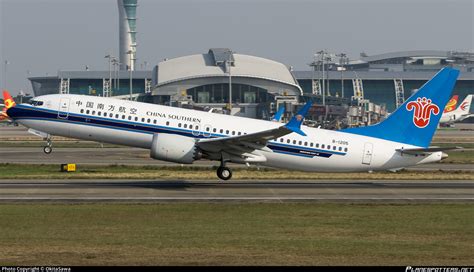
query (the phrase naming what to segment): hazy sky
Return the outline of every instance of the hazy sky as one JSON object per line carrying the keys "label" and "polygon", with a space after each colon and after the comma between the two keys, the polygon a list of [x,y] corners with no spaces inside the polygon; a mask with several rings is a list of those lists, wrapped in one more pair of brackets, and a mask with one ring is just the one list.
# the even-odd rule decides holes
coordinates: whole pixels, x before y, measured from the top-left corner
{"label": "hazy sky", "polygon": [[[138,65],[147,60],[149,69],[163,59],[205,52],[212,47],[229,47],[235,52],[268,58],[293,66],[297,70],[307,70],[313,54],[321,48],[337,53],[345,52],[353,59],[357,59],[361,51],[370,55],[394,51],[424,49],[473,51],[474,0],[316,0],[312,1],[294,0],[203,0],[138,0],[137,21]],[[118,9],[116,0],[0,0],[0,36],[1,74],[0,86],[5,87],[5,61],[10,62],[7,66],[7,87],[15,94],[21,89],[32,92],[26,76],[56,75],[58,70],[83,70],[86,64],[93,70],[108,70],[108,63],[104,56],[109,52],[118,56]]]}

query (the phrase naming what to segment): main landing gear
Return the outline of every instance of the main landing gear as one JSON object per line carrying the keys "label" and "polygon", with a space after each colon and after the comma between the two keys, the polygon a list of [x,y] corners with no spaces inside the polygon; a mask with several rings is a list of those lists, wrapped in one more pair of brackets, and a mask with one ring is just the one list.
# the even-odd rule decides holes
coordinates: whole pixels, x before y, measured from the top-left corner
{"label": "main landing gear", "polygon": [[46,141],[46,145],[43,149],[44,153],[46,154],[50,154],[52,151],[52,142],[50,138],[47,138]]}
{"label": "main landing gear", "polygon": [[218,168],[217,171],[217,175],[220,179],[225,181],[231,179],[232,175],[232,173],[231,169],[225,166],[225,161],[223,160],[221,160],[221,164]]}

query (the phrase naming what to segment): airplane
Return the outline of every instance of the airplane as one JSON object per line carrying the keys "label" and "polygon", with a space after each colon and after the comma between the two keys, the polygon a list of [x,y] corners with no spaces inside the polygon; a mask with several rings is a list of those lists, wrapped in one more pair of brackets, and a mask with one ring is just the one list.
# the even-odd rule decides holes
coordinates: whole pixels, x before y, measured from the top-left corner
{"label": "airplane", "polygon": [[470,117],[474,116],[474,114],[470,114],[470,108],[473,95],[467,95],[466,97],[460,105],[455,110],[447,112],[448,113],[443,113],[440,120],[440,125],[450,125],[457,122],[460,122]]}
{"label": "airplane", "polygon": [[28,128],[29,132],[39,136],[46,140],[45,153],[49,154],[52,150],[51,134],[61,136],[149,149],[151,158],[182,164],[191,164],[197,160],[204,159],[221,162],[216,175],[222,180],[229,180],[233,173],[226,163],[255,164],[271,167],[305,171],[330,172],[357,172],[390,170],[394,171],[415,165],[436,162],[448,156],[443,151],[455,148],[430,147],[430,143],[460,71],[448,67],[441,70],[386,119],[380,123],[371,126],[345,129],[336,131],[308,127],[302,124],[305,116],[311,106],[311,101],[306,104],[285,124],[277,122],[253,119],[145,103],[102,97],[67,94],[55,94],[36,97],[27,104],[16,104],[5,90],[4,94],[8,117]]}
{"label": "airplane", "polygon": [[6,120],[8,117],[6,113],[6,112],[7,109],[3,103],[0,103],[0,107],[2,110],[0,113],[0,121]]}

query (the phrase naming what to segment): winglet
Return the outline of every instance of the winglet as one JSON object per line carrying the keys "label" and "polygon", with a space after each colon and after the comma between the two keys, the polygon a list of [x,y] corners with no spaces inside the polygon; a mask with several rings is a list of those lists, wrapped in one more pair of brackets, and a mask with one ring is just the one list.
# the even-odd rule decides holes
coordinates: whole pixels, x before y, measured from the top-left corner
{"label": "winglet", "polygon": [[285,110],[285,109],[284,105],[280,107],[278,111],[277,111],[272,119],[272,121],[277,122],[279,122],[280,121],[283,114]]}
{"label": "winglet", "polygon": [[307,136],[306,135],[300,128],[304,120],[304,118],[308,112],[312,105],[312,101],[310,101],[306,103],[304,107],[300,109],[296,115],[292,117],[290,121],[285,125],[283,126],[290,130],[303,136]]}

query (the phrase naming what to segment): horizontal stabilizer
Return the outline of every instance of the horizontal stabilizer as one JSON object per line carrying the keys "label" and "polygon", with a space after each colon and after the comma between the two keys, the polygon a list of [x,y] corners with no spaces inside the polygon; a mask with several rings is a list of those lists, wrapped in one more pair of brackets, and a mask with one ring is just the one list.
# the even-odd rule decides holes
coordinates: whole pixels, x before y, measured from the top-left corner
{"label": "horizontal stabilizer", "polygon": [[420,148],[400,149],[396,149],[396,151],[407,154],[413,155],[417,155],[429,153],[458,149],[462,149],[462,147],[431,147],[427,148]]}

